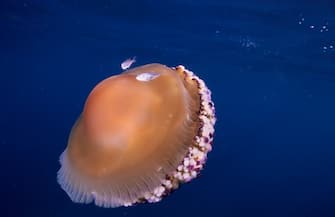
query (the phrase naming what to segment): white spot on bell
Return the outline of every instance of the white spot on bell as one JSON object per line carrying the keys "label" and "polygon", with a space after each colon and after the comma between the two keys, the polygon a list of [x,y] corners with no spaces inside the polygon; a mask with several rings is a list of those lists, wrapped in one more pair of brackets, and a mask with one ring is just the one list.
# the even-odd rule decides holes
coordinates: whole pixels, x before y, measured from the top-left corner
{"label": "white spot on bell", "polygon": [[139,81],[143,81],[145,82],[155,79],[160,76],[160,74],[153,72],[144,72],[146,73],[142,73],[136,76],[136,79]]}

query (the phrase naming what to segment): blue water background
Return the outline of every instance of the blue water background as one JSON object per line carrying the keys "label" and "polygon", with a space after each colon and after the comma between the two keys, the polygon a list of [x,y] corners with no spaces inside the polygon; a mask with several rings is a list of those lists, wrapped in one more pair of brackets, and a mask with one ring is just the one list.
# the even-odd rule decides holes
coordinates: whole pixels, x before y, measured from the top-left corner
{"label": "blue water background", "polygon": [[[177,0],[165,1],[143,0],[138,1],[38,0],[2,0],[0,4],[0,142],[1,146],[0,217],[68,217],[152,216],[173,217],[189,216],[258,217],[335,217],[335,1],[263,1]],[[128,208],[106,209],[73,203],[57,184],[56,173],[60,166],[57,159],[66,146],[69,131],[80,112],[86,97],[92,88],[102,79],[120,72],[120,63],[130,56],[137,56],[136,65],[158,62],[172,66],[182,64],[205,80],[212,92],[218,117],[214,145],[205,169],[199,178],[183,186],[160,203],[143,205]]]}

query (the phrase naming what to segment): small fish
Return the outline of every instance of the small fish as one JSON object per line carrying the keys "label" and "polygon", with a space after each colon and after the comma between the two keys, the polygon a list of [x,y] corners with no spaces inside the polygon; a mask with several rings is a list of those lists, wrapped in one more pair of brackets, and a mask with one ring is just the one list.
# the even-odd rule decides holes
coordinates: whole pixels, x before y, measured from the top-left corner
{"label": "small fish", "polygon": [[133,58],[129,58],[122,62],[121,65],[121,69],[124,70],[128,69],[132,64],[136,62],[136,57],[134,56]]}

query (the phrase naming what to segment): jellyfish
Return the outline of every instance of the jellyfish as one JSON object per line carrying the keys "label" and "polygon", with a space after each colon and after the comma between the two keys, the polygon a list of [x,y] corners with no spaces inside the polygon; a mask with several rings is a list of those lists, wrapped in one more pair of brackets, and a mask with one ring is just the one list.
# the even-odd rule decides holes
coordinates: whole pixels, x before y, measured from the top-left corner
{"label": "jellyfish", "polygon": [[144,202],[152,203],[157,202],[174,191],[182,184],[190,181],[198,176],[206,162],[207,154],[211,151],[216,117],[210,91],[202,80],[183,66],[171,67],[160,64],[154,63],[137,67],[108,78],[97,84],[88,96],[81,114],[74,124],[70,133],[67,146],[60,157],[61,167],[57,174],[57,181],[73,202],[82,203],[89,203],[94,202],[97,206],[106,207],[112,207],[129,206]]}

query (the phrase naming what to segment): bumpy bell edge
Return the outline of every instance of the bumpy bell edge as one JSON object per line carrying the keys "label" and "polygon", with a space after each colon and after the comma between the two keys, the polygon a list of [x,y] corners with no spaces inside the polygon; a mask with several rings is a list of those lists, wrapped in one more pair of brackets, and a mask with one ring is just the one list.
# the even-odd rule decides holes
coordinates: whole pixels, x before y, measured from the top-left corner
{"label": "bumpy bell edge", "polygon": [[216,121],[214,104],[211,99],[211,91],[208,89],[203,80],[196,76],[193,72],[188,70],[184,66],[171,67],[178,72],[183,73],[186,79],[190,79],[197,83],[201,103],[199,115],[200,125],[199,133],[194,139],[194,143],[192,147],[190,147],[186,156],[176,170],[171,174],[167,175],[159,187],[155,188],[153,192],[147,192],[143,197],[132,203],[125,203],[124,206],[130,206],[139,203],[146,202],[151,203],[158,202],[173,191],[178,188],[180,184],[188,182],[195,178],[199,175],[205,164],[207,159],[207,154],[212,150],[212,146],[214,131],[214,126]]}

